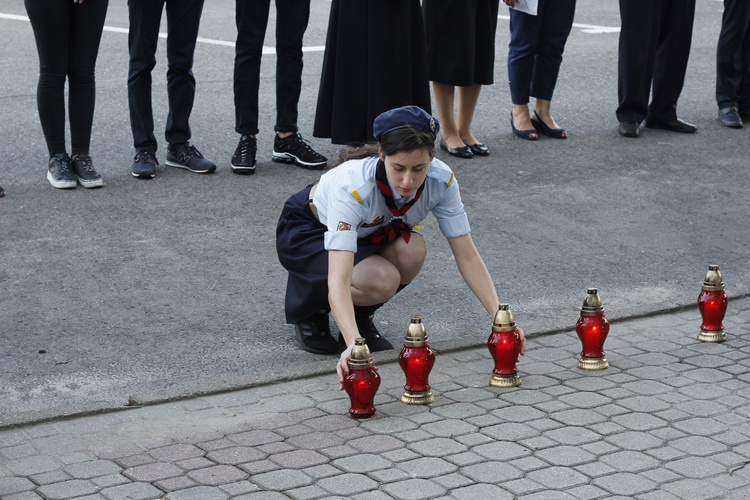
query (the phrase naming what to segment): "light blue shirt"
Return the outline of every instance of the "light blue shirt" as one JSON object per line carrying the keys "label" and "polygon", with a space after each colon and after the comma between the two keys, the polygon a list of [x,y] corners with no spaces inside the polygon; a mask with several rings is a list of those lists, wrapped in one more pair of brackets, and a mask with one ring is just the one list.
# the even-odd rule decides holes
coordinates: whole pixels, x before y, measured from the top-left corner
{"label": "light blue shirt", "polygon": [[[334,168],[322,175],[315,192],[313,201],[320,221],[327,227],[324,244],[326,250],[341,250],[357,252],[357,239],[365,238],[383,226],[389,225],[394,217],[386,206],[384,198],[377,186],[375,178],[378,157],[371,157],[361,160],[350,160]],[[419,199],[402,218],[412,228],[422,222],[431,211],[436,218],[441,232],[447,238],[462,236],[471,231],[460,195],[458,184],[451,169],[439,159],[433,159],[429,165],[423,193]],[[414,196],[407,198],[401,197],[394,191],[394,199],[400,208]]]}

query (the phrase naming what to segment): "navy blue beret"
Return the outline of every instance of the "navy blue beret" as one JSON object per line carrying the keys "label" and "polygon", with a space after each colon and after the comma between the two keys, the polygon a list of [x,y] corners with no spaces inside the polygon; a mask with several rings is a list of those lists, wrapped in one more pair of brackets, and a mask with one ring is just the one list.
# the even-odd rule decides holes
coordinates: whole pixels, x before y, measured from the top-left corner
{"label": "navy blue beret", "polygon": [[385,133],[401,128],[412,127],[422,129],[428,131],[436,138],[440,127],[438,119],[434,117],[419,107],[411,105],[397,108],[387,111],[379,115],[375,120],[373,124],[373,136],[378,142]]}

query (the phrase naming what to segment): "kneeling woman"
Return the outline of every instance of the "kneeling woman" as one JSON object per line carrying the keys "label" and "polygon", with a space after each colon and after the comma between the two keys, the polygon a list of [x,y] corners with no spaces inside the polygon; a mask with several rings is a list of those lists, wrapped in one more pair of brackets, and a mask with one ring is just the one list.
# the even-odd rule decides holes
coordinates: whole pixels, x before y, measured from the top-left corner
{"label": "kneeling woman", "polygon": [[277,227],[277,250],[280,262],[289,272],[285,305],[287,322],[295,324],[296,334],[305,350],[315,353],[330,354],[339,352],[339,343],[331,337],[328,313],[332,311],[346,346],[337,365],[340,380],[348,370],[347,363],[355,338],[363,337],[371,351],[393,349],[392,345],[378,333],[373,323],[373,313],[418,275],[426,257],[425,241],[413,228],[432,212],[436,218],[441,232],[448,240],[462,277],[491,316],[495,314],[499,301],[493,282],[471,238],[468,220],[453,173],[446,164],[434,158],[435,139],[440,127],[436,119],[417,106],[407,106],[385,112],[376,118],[372,127],[377,146],[343,150],[344,163],[322,175],[319,182],[304,189],[287,200]]}

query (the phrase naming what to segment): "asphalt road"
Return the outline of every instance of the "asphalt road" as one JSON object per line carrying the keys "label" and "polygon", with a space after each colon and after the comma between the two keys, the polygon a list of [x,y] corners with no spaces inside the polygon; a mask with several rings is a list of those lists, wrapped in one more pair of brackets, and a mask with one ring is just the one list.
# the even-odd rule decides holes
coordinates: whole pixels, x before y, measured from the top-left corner
{"label": "asphalt road", "polygon": [[[255,176],[233,176],[228,165],[236,143],[232,89],[234,1],[210,0],[205,9],[194,68],[198,89],[191,120],[194,142],[207,158],[215,159],[220,169],[208,177],[160,166],[153,181],[134,180],[129,169],[133,153],[127,108],[127,14],[125,2],[111,2],[97,67],[97,105],[91,154],[107,186],[98,190],[55,191],[45,180],[46,150],[34,101],[39,60],[21,0],[0,0],[0,182],[7,194],[0,201],[0,425],[219,391],[334,370],[335,358],[301,352],[283,315],[284,272],[275,256],[274,228],[283,200],[320,174],[270,162],[274,120],[274,54],[266,55],[262,70],[260,160]],[[579,0],[574,28],[567,46],[552,111],[571,136],[566,142],[543,139],[535,143],[513,138],[508,121],[510,102],[505,61],[508,39],[507,13],[502,11],[496,41],[495,84],[483,90],[475,120],[475,134],[493,150],[490,157],[462,161],[437,153],[455,169],[476,242],[496,282],[502,300],[509,302],[519,324],[530,336],[551,333],[571,336],[587,287],[599,287],[613,336],[618,336],[617,320],[695,304],[708,263],[720,264],[730,298],[750,293],[749,239],[748,130],[728,130],[717,125],[714,96],[715,51],[723,6],[719,0],[698,0],[691,58],[678,115],[700,127],[695,136],[648,130],[638,140],[620,138],[615,117],[618,10],[616,1]],[[491,321],[459,277],[447,245],[431,218],[425,232],[429,253],[423,274],[376,317],[382,333],[399,345],[413,313],[423,316],[432,345],[439,350],[479,344],[488,337]],[[330,1],[313,0],[300,105],[300,130],[320,152],[333,158],[339,147],[311,136]],[[166,118],[164,41],[154,75],[154,108],[158,131]],[[376,354],[376,362],[395,358],[396,352]],[[271,28],[266,46],[275,45]]]}

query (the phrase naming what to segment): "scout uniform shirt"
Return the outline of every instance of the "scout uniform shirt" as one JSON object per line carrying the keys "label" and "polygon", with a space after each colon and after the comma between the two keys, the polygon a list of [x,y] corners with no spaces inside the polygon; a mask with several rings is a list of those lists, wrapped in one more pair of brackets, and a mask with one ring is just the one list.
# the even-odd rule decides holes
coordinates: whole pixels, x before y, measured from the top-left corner
{"label": "scout uniform shirt", "polygon": [[[379,191],[375,178],[379,157],[370,157],[360,160],[350,160],[322,175],[313,198],[320,222],[327,227],[323,244],[326,250],[343,250],[357,253],[357,239],[366,239],[381,227],[390,225],[393,216],[386,205],[383,194]],[[430,211],[436,216],[441,233],[447,238],[462,236],[470,232],[468,219],[461,201],[458,184],[453,173],[447,165],[438,159],[434,159],[429,163],[423,194],[402,218],[409,228],[422,222]],[[391,188],[398,208],[415,197],[403,198]]]}

